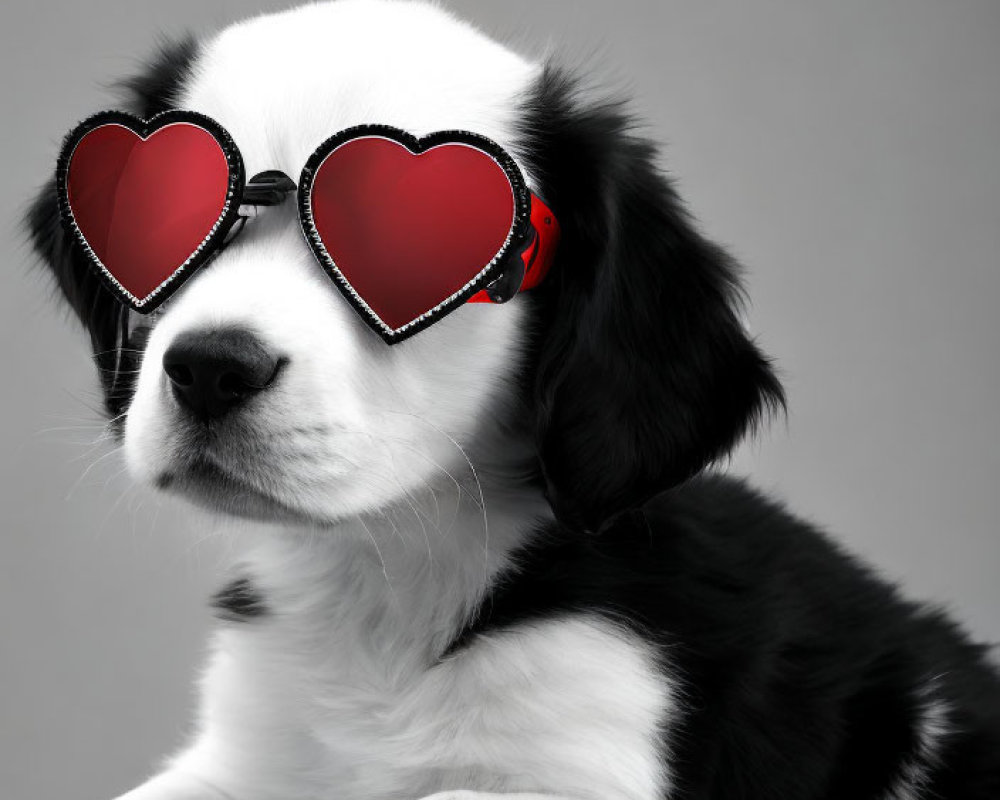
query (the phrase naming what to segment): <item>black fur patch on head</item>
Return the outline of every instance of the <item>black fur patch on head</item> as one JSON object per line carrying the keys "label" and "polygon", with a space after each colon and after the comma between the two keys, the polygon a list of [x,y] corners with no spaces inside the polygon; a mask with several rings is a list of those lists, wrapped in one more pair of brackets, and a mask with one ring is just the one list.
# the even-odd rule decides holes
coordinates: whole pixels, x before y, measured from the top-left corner
{"label": "black fur patch on head", "polygon": [[267,615],[268,610],[263,597],[250,579],[243,576],[230,582],[213,595],[210,605],[216,610],[218,618],[228,621],[237,622],[247,622]]}
{"label": "black fur patch on head", "polygon": [[543,284],[531,293],[536,308],[534,405],[537,410],[537,442],[550,500],[561,521],[582,529],[596,529],[617,513],[686,478],[725,453],[769,410],[783,406],[782,390],[767,361],[747,335],[738,317],[740,292],[737,264],[696,230],[669,180],[657,169],[655,146],[632,133],[632,122],[618,104],[590,104],[581,100],[575,80],[551,66],[540,76],[521,116],[522,157],[561,224],[562,236],[553,269]]}
{"label": "black fur patch on head", "polygon": [[140,72],[119,82],[124,91],[128,110],[145,119],[177,107],[178,98],[186,82],[190,79],[192,66],[198,54],[198,44],[193,36],[188,35],[177,40],[162,42],[154,56]]}
{"label": "black fur patch on head", "polygon": [[[89,332],[96,365],[104,395],[106,412],[117,421],[127,408],[135,389],[140,357],[148,330],[128,334],[128,312],[106,288],[87,263],[81,247],[65,229],[60,218],[54,175],[39,192],[25,215],[24,223],[34,250],[53,275],[59,290]],[[189,37],[176,42],[163,44],[145,69],[135,76],[122,82],[126,95],[125,109],[145,118],[172,107],[189,73],[198,49],[194,39]]]}

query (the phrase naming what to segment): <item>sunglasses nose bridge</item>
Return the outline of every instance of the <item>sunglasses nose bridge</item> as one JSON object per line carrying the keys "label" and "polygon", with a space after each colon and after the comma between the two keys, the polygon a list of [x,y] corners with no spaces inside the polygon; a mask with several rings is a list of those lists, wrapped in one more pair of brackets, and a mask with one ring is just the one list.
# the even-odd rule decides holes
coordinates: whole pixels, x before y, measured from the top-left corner
{"label": "sunglasses nose bridge", "polygon": [[286,174],[279,170],[268,170],[255,175],[247,181],[243,189],[237,217],[222,242],[220,249],[225,249],[242,231],[246,223],[259,217],[261,207],[271,207],[283,204],[287,197],[297,189],[296,183]]}
{"label": "sunglasses nose bridge", "polygon": [[241,204],[252,206],[270,206],[279,205],[284,202],[288,195],[296,190],[297,183],[281,170],[268,170],[255,175],[247,181],[243,193]]}

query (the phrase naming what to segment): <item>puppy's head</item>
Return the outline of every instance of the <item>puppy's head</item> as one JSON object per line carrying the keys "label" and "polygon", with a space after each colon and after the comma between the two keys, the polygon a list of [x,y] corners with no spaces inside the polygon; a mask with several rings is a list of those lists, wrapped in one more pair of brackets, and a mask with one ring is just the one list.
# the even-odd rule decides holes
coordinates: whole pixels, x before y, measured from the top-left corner
{"label": "puppy's head", "polygon": [[[202,43],[186,42],[166,49],[144,75],[128,83],[132,110],[143,118],[172,107],[202,112],[220,122],[234,138],[250,175],[272,169],[296,176],[315,147],[338,130],[363,123],[385,123],[419,135],[453,128],[489,136],[517,158],[531,188],[551,205],[564,231],[555,263],[543,285],[502,305],[468,303],[402,343],[386,346],[333,287],[302,238],[292,203],[270,208],[150,317],[134,321],[92,275],[76,245],[60,228],[54,188],[45,187],[28,215],[34,244],[90,333],[110,415],[117,417],[130,469],[141,479],[229,513],[326,522],[389,504],[461,467],[466,458],[525,469],[520,478],[542,482],[559,517],[586,529],[687,477],[729,449],[766,406],[780,402],[780,390],[766,362],[748,339],[733,308],[738,289],[732,262],[694,230],[667,181],[656,170],[652,147],[629,134],[628,121],[616,107],[587,104],[562,72],[531,64],[432,6],[383,0],[343,0],[250,20]],[[296,53],[293,59],[261,57],[268,53]]]}

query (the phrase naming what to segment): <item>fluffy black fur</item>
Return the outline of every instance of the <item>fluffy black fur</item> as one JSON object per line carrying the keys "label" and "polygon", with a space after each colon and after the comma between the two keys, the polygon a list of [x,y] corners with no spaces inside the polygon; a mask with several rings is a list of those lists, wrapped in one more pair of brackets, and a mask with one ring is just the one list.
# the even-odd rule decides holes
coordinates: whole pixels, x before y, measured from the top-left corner
{"label": "fluffy black fur", "polygon": [[[609,616],[660,647],[670,678],[680,686],[682,715],[663,745],[681,797],[693,800],[885,800],[909,764],[925,771],[924,798],[995,800],[1000,796],[1000,683],[984,652],[940,614],[910,603],[811,528],[738,482],[700,472],[784,400],[770,365],[738,323],[738,273],[731,259],[696,232],[668,181],[656,170],[654,148],[630,132],[630,121],[618,106],[587,104],[565,73],[545,71],[523,109],[520,153],[564,228],[558,261],[546,283],[529,294],[537,324],[523,378],[537,436],[539,469],[558,521],[537,533],[450,651],[488,632],[555,615],[594,613]],[[125,346],[119,306],[85,267],[59,224],[53,188],[45,186],[28,215],[32,241],[91,335],[110,414],[127,409],[136,354]],[[129,110],[146,117],[170,107],[190,69],[196,46],[189,40],[165,47],[144,74],[128,82]],[[266,601],[247,580],[236,580],[217,594],[214,603],[223,617],[244,622],[266,613]],[[920,749],[921,722],[932,703],[946,714],[947,729],[932,760]]]}
{"label": "fluffy black fur", "polygon": [[767,361],[748,338],[737,316],[738,278],[735,262],[695,230],[670,183],[654,168],[655,147],[630,133],[630,120],[618,106],[578,104],[574,80],[551,67],[541,76],[522,114],[522,155],[562,225],[562,237],[553,271],[535,292],[538,322],[534,396],[540,457],[552,505],[561,519],[589,531],[598,529],[609,517],[686,478],[729,449],[769,409],[783,406],[783,395]]}
{"label": "fluffy black fur", "polygon": [[[922,797],[973,800],[1000,798],[1000,682],[984,648],[973,644],[943,615],[909,602],[814,530],[738,482],[709,474],[691,477],[724,453],[768,410],[783,406],[782,392],[767,362],[737,321],[738,277],[731,259],[696,232],[668,181],[654,167],[654,148],[634,136],[619,107],[583,104],[572,80],[552,68],[544,73],[523,114],[523,154],[564,229],[555,271],[534,296],[538,326],[533,374],[540,461],[558,523],[539,532],[451,650],[479,635],[555,615],[598,612],[656,642],[671,678],[680,684],[683,718],[665,751],[683,798],[849,800],[886,798],[911,766],[926,777]],[[928,713],[942,712],[947,730],[929,754],[920,742]]]}
{"label": "fluffy black fur", "polygon": [[211,605],[215,609],[217,617],[223,620],[235,622],[248,622],[267,615],[268,611],[263,597],[251,580],[246,577],[240,577],[231,581],[215,593],[211,599]]}
{"label": "fluffy black fur", "polygon": [[681,797],[702,800],[876,800],[887,797],[909,759],[919,759],[917,735],[928,703],[942,703],[948,726],[937,762],[920,764],[928,770],[927,798],[982,800],[1000,797],[1000,682],[986,660],[985,649],[970,643],[943,615],[907,602],[816,531],[735,480],[707,474],[688,481],[617,517],[599,536],[557,525],[541,530],[453,648],[460,648],[475,636],[552,616],[588,613],[605,615],[657,643],[670,678],[679,684],[680,718],[669,720],[675,734],[663,745]]}

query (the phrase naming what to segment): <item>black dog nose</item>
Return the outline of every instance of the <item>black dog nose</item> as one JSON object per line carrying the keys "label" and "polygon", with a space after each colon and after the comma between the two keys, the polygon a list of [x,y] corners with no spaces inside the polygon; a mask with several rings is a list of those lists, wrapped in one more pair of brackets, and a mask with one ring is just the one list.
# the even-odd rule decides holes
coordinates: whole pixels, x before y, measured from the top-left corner
{"label": "black dog nose", "polygon": [[266,346],[254,333],[241,327],[187,332],[177,337],[164,354],[163,367],[172,384],[173,392],[179,403],[204,420],[218,418],[250,397],[271,385],[284,361]]}

